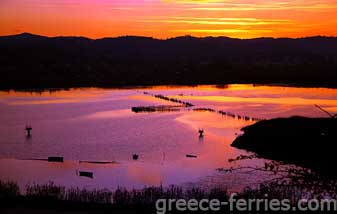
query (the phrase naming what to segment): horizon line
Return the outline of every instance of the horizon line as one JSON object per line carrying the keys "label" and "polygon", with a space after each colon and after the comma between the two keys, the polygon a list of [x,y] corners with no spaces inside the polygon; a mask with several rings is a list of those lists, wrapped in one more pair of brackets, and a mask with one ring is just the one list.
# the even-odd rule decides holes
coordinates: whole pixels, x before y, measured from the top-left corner
{"label": "horizon line", "polygon": [[40,34],[37,34],[29,32],[21,32],[23,33],[14,34],[0,35],[0,39],[2,37],[11,37],[23,35],[29,35],[48,38],[52,39],[53,38],[82,38],[90,40],[91,40],[114,39],[126,37],[133,37],[146,38],[163,41],[168,40],[185,37],[189,37],[198,39],[215,38],[226,38],[236,40],[244,40],[265,39],[297,39],[316,38],[337,38],[337,34],[336,36],[317,35],[298,37],[262,37],[264,36],[259,37],[245,38],[241,38],[225,36],[201,36],[185,35],[172,37],[162,38],[158,38],[150,36],[134,35],[130,35],[110,36],[94,38],[86,36],[74,35],[58,35],[52,36]]}

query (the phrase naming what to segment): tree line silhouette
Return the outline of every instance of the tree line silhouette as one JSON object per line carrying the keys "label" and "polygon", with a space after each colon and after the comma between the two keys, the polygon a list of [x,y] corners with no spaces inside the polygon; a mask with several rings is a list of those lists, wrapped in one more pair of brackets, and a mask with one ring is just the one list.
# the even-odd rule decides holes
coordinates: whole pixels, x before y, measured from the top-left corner
{"label": "tree line silhouette", "polygon": [[17,88],[57,88],[91,86],[108,87],[143,85],[182,84],[190,85],[197,84],[259,83],[263,84],[272,83],[282,83],[299,85],[326,86],[337,87],[337,37],[315,37],[295,39],[282,38],[280,39],[264,38],[243,40],[220,37],[197,38],[188,36],[162,40],[144,37],[130,37],[107,38],[94,40],[82,37],[46,37],[25,33],[17,35],[0,37],[0,87],[4,89]]}

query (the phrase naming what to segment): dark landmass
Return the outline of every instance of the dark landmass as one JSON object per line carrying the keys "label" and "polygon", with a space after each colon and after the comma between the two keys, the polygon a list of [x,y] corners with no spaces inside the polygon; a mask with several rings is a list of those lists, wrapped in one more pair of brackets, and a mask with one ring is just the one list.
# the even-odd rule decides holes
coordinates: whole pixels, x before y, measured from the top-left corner
{"label": "dark landmass", "polygon": [[243,128],[244,134],[240,136],[233,142],[232,146],[257,153],[259,156],[270,159],[283,161],[287,163],[294,164],[312,169],[324,175],[337,177],[337,168],[334,163],[337,161],[336,149],[337,137],[337,119],[331,118],[314,118],[292,117],[290,118],[281,118],[261,121],[249,126]]}
{"label": "dark landmass", "polygon": [[82,87],[92,86],[101,87],[109,87],[174,84],[179,85],[212,84],[247,83],[266,84],[271,83],[283,83],[292,85],[337,87],[337,37],[315,37],[295,39],[283,38],[278,39],[268,38],[250,39],[244,40],[221,37],[196,38],[187,36],[164,40],[142,37],[132,37],[106,38],[94,40],[82,37],[45,37],[24,33],[24,34],[0,37],[0,89],[51,88]]}

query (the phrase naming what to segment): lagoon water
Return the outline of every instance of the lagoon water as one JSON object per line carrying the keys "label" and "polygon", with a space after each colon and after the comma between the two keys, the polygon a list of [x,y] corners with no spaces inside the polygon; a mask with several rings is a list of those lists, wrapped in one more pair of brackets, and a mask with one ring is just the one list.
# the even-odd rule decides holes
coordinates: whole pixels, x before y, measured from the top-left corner
{"label": "lagoon water", "polygon": [[[224,86],[181,86],[177,87],[169,86],[139,88],[117,89],[82,88],[78,89],[37,92],[0,91],[0,180],[16,181],[22,187],[30,183],[44,184],[50,181],[67,187],[100,188],[114,189],[118,187],[141,188],[145,186],[172,185],[222,186],[231,190],[236,191],[246,186],[252,186],[272,176],[256,172],[240,172],[226,173],[217,171],[216,168],[227,168],[247,165],[254,166],[262,164],[265,160],[250,160],[231,163],[227,160],[242,155],[250,155],[245,151],[239,150],[230,146],[241,128],[256,122],[222,115],[215,112],[193,111],[193,108],[209,108],[256,118],[264,118],[285,117],[297,115],[312,117],[324,117],[328,116],[313,105],[318,104],[328,111],[337,113],[337,89],[317,88],[303,88],[275,86],[233,85]],[[172,103],[143,93],[146,92],[163,95],[192,103],[195,107],[179,109],[181,111],[144,113],[133,113],[130,108],[137,106],[173,105]],[[65,163],[49,163],[40,159],[45,159],[49,156],[63,156]],[[77,176],[79,170],[94,172],[94,179]],[[28,123],[33,127],[31,138],[26,138],[24,129]],[[110,161],[114,163],[106,164],[82,163],[79,161]],[[206,130],[203,140],[198,138],[198,128]],[[132,154],[139,154],[139,160],[132,160]],[[186,158],[187,154],[197,155],[197,158]]]}

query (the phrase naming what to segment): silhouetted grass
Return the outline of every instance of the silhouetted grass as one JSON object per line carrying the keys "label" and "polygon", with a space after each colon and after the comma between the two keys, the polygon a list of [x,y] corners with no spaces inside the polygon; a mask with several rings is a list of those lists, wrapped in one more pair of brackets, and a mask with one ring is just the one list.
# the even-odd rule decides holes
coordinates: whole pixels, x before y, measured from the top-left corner
{"label": "silhouetted grass", "polygon": [[[97,210],[104,211],[111,210],[132,212],[137,210],[141,213],[152,213],[155,208],[155,202],[159,199],[195,199],[199,200],[204,199],[218,199],[223,202],[229,200],[230,194],[227,190],[221,187],[206,189],[195,187],[185,189],[178,186],[160,187],[148,187],[138,190],[134,189],[130,190],[123,188],[118,188],[112,191],[106,189],[100,190],[89,190],[77,188],[73,188],[67,189],[62,186],[58,186],[51,182],[44,185],[35,184],[27,186],[25,195],[21,195],[17,184],[13,182],[0,182],[0,196],[6,199],[10,198],[13,203],[4,203],[0,208],[5,208],[11,206],[15,208],[20,207],[24,209],[30,208],[33,209],[45,209],[54,210],[64,207],[61,209],[75,211],[86,210]],[[236,199],[289,199],[293,206],[302,198],[322,198],[325,193],[323,189],[320,191],[312,191],[312,189],[297,185],[291,182],[270,182],[259,185],[257,188],[246,188],[241,192],[237,194]],[[333,188],[330,190],[335,192],[332,197],[336,196],[337,189]]]}
{"label": "silhouetted grass", "polygon": [[66,192],[65,187],[60,186],[56,186],[54,183],[50,182],[50,183],[42,185],[37,184],[27,185],[26,190],[26,197],[28,198],[35,199],[54,200],[61,200],[65,199]]}
{"label": "silhouetted grass", "polygon": [[155,203],[159,199],[204,199],[202,198],[211,199],[224,199],[228,198],[228,194],[226,190],[222,188],[215,188],[208,190],[197,188],[184,189],[181,187],[173,185],[165,188],[163,186],[155,187],[148,187],[138,190],[134,189],[130,190],[123,188],[117,188],[114,192],[107,189],[97,190],[98,189],[91,190],[76,188],[71,188],[67,189],[63,186],[56,185],[52,182],[42,185],[34,183],[26,186],[26,191],[24,195],[20,195],[20,189],[15,182],[0,182],[0,196],[6,198],[14,198],[20,196],[22,196],[29,200],[38,200],[51,202],[52,201],[64,201],[84,203],[107,204],[112,204],[120,206],[133,205],[150,205]]}
{"label": "silhouetted grass", "polygon": [[[103,204],[111,204],[124,206],[127,205],[148,205],[153,204],[159,199],[214,199],[218,199],[223,201],[228,200],[230,193],[222,187],[217,187],[209,189],[205,189],[194,187],[185,189],[182,187],[173,185],[168,187],[158,186],[160,187],[147,187],[138,190],[136,189],[129,190],[125,188],[120,187],[113,191],[106,189],[97,190],[97,189],[90,190],[77,188],[71,188],[67,189],[63,186],[57,186],[52,182],[42,185],[37,184],[27,185],[25,194],[23,195],[18,185],[14,182],[4,182],[0,181],[0,196],[3,198],[13,198],[21,196],[24,196],[27,199],[56,201],[60,200],[73,202]],[[268,182],[261,184],[256,188],[252,188],[248,187],[238,194],[238,197],[243,198],[265,198],[267,194],[269,198],[282,199],[286,198],[292,201],[296,201],[304,197],[320,197],[320,195],[324,195],[327,191],[323,188],[316,188],[314,189],[307,185],[302,185],[301,184],[290,181],[288,182]],[[329,195],[333,197],[337,195],[337,188],[333,188],[331,184]]]}
{"label": "silhouetted grass", "polygon": [[112,203],[112,197],[113,193],[110,191],[106,189],[100,190],[90,190],[75,188],[71,188],[66,191],[66,194],[63,200],[72,201],[72,202],[91,203],[98,203],[107,204]]}
{"label": "silhouetted grass", "polygon": [[18,184],[14,182],[4,182],[0,180],[0,199],[6,198],[5,199],[18,197],[20,194],[20,190]]}
{"label": "silhouetted grass", "polygon": [[287,184],[287,185],[274,182],[270,183],[268,183],[259,185],[259,187],[255,188],[246,187],[238,196],[239,198],[250,199],[262,199],[266,198],[273,199],[277,199],[281,200],[285,199],[289,199],[294,206],[297,202],[305,197],[308,197],[308,190],[302,187],[297,185]]}

